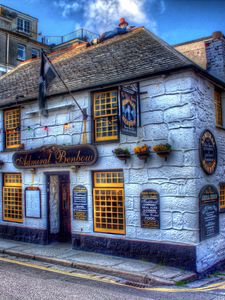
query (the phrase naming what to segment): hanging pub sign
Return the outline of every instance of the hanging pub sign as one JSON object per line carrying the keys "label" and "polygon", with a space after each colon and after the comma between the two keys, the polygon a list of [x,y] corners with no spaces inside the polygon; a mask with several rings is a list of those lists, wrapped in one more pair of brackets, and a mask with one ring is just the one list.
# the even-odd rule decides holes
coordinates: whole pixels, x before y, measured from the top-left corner
{"label": "hanging pub sign", "polygon": [[88,144],[72,146],[62,146],[56,145],[46,146],[39,148],[27,151],[19,151],[13,154],[13,163],[16,168],[35,168],[39,167],[42,168],[46,167],[81,166],[86,166],[93,165],[97,160],[98,156],[96,147]]}
{"label": "hanging pub sign", "polygon": [[73,215],[74,219],[79,220],[88,220],[88,211],[87,194],[87,190],[85,186],[79,185],[73,188]]}
{"label": "hanging pub sign", "polygon": [[41,218],[41,193],[40,188],[36,187],[26,187],[25,190],[25,214],[26,218]]}
{"label": "hanging pub sign", "polygon": [[160,228],[160,209],[159,196],[158,192],[155,191],[150,189],[145,189],[147,190],[142,191],[140,195],[140,202],[141,222],[141,227],[144,228]]}
{"label": "hanging pub sign", "polygon": [[138,83],[133,84],[121,86],[120,90],[121,108],[121,132],[124,134],[132,136],[137,136],[137,115],[138,95],[138,89],[139,91]]}
{"label": "hanging pub sign", "polygon": [[205,240],[215,236],[219,234],[219,195],[217,190],[214,186],[210,185],[206,185],[208,186],[203,187],[199,194],[200,210],[199,208],[200,236],[200,241]]}
{"label": "hanging pub sign", "polygon": [[209,175],[213,174],[215,172],[217,165],[217,148],[215,139],[213,135],[209,130],[205,130],[202,134],[200,140],[200,159],[201,165],[205,173]]}

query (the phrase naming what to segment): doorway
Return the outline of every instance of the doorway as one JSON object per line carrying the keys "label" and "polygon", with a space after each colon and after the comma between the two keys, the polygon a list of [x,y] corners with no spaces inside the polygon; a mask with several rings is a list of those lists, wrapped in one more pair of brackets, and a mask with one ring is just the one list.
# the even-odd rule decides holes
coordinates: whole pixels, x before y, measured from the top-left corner
{"label": "doorway", "polygon": [[71,241],[71,221],[70,198],[70,183],[69,172],[65,173],[55,173],[47,174],[47,188],[48,210],[48,238],[49,242],[53,241],[66,242]]}

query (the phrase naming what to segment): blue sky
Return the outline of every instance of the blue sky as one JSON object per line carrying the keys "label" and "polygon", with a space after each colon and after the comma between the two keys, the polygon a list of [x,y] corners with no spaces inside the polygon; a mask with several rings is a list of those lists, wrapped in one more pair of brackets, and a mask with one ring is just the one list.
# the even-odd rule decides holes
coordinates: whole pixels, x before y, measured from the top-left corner
{"label": "blue sky", "polygon": [[221,30],[225,35],[225,0],[0,0],[0,3],[24,12],[36,17],[39,19],[39,31],[44,35],[64,35],[78,28],[83,27],[91,31],[99,33],[109,30],[118,24],[119,17],[125,17],[130,25],[141,26],[143,25],[171,44],[178,43],[210,35],[214,31]]}

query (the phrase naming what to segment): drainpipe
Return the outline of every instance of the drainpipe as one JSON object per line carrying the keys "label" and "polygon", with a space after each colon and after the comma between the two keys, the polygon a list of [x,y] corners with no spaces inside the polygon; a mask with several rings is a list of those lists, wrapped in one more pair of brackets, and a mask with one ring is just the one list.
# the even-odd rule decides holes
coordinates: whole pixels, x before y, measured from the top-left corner
{"label": "drainpipe", "polygon": [[10,34],[6,33],[6,74],[8,72],[9,58],[9,35]]}

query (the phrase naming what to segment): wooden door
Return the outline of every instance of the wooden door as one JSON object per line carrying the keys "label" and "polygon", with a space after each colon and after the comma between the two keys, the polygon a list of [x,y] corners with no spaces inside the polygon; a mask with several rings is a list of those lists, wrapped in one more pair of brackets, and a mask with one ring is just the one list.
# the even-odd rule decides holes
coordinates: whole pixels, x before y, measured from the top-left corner
{"label": "wooden door", "polygon": [[71,239],[71,221],[70,202],[70,189],[69,176],[65,175],[61,176],[60,176],[59,180],[60,184],[60,232],[60,240],[65,241]]}

